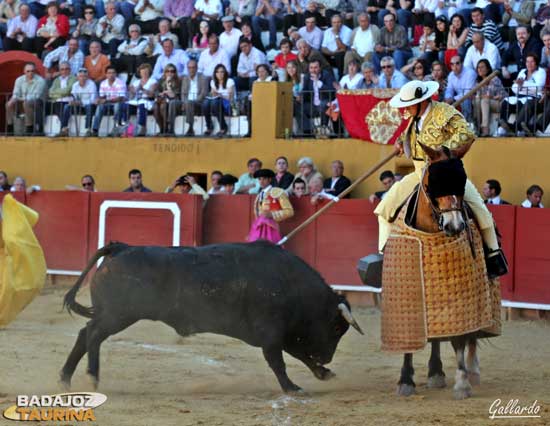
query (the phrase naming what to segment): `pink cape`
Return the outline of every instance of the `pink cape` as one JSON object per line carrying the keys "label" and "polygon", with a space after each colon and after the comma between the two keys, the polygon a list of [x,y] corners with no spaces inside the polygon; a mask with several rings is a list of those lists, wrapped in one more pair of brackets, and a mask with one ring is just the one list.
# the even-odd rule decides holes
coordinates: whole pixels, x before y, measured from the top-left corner
{"label": "pink cape", "polygon": [[253,222],[247,240],[251,242],[262,239],[267,240],[275,244],[276,244],[282,239],[281,235],[279,231],[279,226],[277,222],[273,219],[260,216]]}

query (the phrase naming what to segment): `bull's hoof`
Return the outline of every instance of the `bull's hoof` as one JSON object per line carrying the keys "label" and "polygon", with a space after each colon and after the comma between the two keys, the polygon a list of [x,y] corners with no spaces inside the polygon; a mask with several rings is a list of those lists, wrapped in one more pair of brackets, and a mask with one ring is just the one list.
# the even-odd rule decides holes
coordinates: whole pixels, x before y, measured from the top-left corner
{"label": "bull's hoof", "polygon": [[87,376],[89,381],[92,386],[94,391],[96,391],[98,388],[99,383],[99,379],[95,376],[91,374],[88,373]]}
{"label": "bull's hoof", "polygon": [[434,375],[430,377],[428,377],[427,386],[429,388],[444,388],[446,387],[446,383],[445,376],[443,375]]}
{"label": "bull's hoof", "polygon": [[303,389],[296,385],[292,385],[294,386],[290,386],[284,389],[283,390],[285,394],[290,395],[298,396],[302,396],[306,393],[305,392]]}
{"label": "bull's hoof", "polygon": [[480,384],[480,374],[478,373],[470,373],[469,371],[468,376],[468,380],[472,386],[479,386]]}
{"label": "bull's hoof", "polygon": [[315,369],[314,374],[317,379],[324,381],[330,380],[336,376],[331,370],[323,367],[319,367]]}
{"label": "bull's hoof", "polygon": [[408,384],[399,384],[397,390],[397,395],[400,396],[410,396],[416,394],[416,391],[415,386]]}

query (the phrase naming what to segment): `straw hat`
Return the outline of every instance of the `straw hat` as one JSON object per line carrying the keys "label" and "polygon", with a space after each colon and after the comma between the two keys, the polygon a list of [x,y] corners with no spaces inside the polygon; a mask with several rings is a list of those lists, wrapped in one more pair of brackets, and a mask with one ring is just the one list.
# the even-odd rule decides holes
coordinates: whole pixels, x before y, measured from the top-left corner
{"label": "straw hat", "polygon": [[429,98],[439,90],[439,83],[432,81],[425,82],[416,80],[415,81],[411,81],[405,84],[400,90],[390,101],[390,107],[402,108],[417,104]]}

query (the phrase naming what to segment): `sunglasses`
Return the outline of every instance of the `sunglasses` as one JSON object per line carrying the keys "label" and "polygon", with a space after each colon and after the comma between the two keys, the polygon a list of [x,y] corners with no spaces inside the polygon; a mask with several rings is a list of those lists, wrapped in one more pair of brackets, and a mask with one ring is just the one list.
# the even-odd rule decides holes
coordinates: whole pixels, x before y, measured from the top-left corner
{"label": "sunglasses", "polygon": [[82,183],[82,186],[85,187],[89,187],[93,186],[93,183],[89,182]]}
{"label": "sunglasses", "polygon": [[385,65],[381,66],[381,69],[384,69],[393,68],[393,65]]}
{"label": "sunglasses", "polygon": [[87,15],[92,15],[95,13],[91,11],[85,11],[84,14]]}

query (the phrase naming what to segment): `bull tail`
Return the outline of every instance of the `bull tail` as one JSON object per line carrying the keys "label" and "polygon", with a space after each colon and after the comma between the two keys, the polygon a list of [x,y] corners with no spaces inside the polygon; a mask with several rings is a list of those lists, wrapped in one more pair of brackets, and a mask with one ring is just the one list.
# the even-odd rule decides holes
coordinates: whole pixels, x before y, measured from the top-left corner
{"label": "bull tail", "polygon": [[75,300],[78,292],[88,273],[94,266],[99,259],[105,256],[114,255],[129,247],[127,244],[116,242],[112,242],[97,251],[91,259],[75,284],[65,295],[63,303],[63,309],[67,309],[69,313],[74,312],[82,316],[89,318],[93,318],[95,313],[93,306],[89,307],[86,307],[80,304]]}

